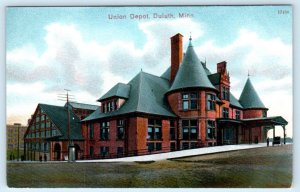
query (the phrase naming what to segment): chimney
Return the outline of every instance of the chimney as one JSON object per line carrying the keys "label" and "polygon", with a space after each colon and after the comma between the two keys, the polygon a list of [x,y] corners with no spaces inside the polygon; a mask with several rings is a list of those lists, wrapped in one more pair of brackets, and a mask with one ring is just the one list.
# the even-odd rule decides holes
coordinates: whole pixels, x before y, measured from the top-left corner
{"label": "chimney", "polygon": [[171,65],[170,80],[171,84],[175,78],[180,65],[182,61],[183,55],[183,51],[182,40],[183,36],[179,33],[172,37],[171,38]]}
{"label": "chimney", "polygon": [[225,61],[221,61],[223,62],[217,63],[217,73],[222,73],[226,72],[227,68],[226,70],[226,66],[227,62]]}

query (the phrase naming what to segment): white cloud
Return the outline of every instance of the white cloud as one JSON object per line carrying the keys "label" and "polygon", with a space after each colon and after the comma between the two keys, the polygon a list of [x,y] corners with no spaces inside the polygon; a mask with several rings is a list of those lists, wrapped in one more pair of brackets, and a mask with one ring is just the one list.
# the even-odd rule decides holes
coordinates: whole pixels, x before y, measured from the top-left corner
{"label": "white cloud", "polygon": [[[45,38],[46,48],[40,55],[34,45],[26,45],[7,52],[8,106],[8,118],[12,119],[18,110],[17,102],[24,108],[30,109],[24,116],[28,117],[33,111],[37,103],[42,102],[56,104],[56,94],[62,93],[64,88],[69,88],[76,97],[76,101],[94,104],[96,100],[118,82],[126,83],[138,73],[142,67],[144,71],[160,76],[170,64],[170,37],[178,33],[183,34],[186,43],[191,31],[194,41],[203,36],[204,32],[201,24],[197,23],[190,19],[178,19],[169,21],[152,21],[139,24],[139,28],[146,37],[146,42],[142,48],[137,48],[133,41],[112,41],[108,44],[94,41],[86,41],[76,26],[56,23],[45,26],[46,34]],[[266,106],[270,109],[270,114],[278,113],[289,120],[289,125],[291,130],[292,103],[288,102],[281,106],[281,102],[291,100],[292,85],[292,46],[283,42],[280,38],[270,39],[264,39],[254,32],[243,28],[237,37],[232,43],[222,46],[217,46],[213,39],[209,39],[195,49],[200,59],[206,58],[209,67],[212,71],[216,71],[216,63],[225,60],[227,61],[232,83],[232,93],[238,98],[246,80],[247,70],[253,75],[252,81]],[[281,99],[276,101],[276,97],[272,97],[275,93]],[[22,92],[10,91],[14,89]],[[31,94],[22,94],[26,92],[31,92]]]}

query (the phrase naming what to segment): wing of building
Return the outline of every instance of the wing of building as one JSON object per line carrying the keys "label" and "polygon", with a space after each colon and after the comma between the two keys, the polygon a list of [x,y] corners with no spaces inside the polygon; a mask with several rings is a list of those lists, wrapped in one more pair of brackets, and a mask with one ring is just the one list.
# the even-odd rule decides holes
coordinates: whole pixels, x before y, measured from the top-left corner
{"label": "wing of building", "polygon": [[[41,156],[43,160],[64,160],[68,155],[68,147],[69,139],[74,143],[76,150],[76,157],[77,159],[85,153],[83,152],[84,146],[84,138],[82,134],[81,125],[80,119],[93,112],[94,112],[97,106],[89,105],[80,103],[70,102],[69,104],[65,104],[65,106],[57,106],[45,104],[38,104],[38,105],[34,113],[28,121],[28,126],[26,131],[24,135],[24,148],[26,160],[39,160]],[[68,107],[69,105],[69,112],[70,116],[68,118]],[[69,121],[70,123],[70,133],[69,130]]]}

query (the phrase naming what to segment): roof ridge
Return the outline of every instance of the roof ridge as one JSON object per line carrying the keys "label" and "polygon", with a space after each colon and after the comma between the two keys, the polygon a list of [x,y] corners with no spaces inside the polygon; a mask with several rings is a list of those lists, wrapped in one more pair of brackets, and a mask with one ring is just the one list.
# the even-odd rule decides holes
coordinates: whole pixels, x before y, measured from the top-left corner
{"label": "roof ridge", "polygon": [[165,81],[169,82],[169,80],[163,77],[159,76],[149,73],[142,71],[140,71],[146,75],[149,75],[153,77],[161,79]]}
{"label": "roof ridge", "polygon": [[95,106],[99,106],[97,105],[91,104],[78,102],[70,101],[68,102],[70,103],[74,103],[81,104]]}
{"label": "roof ridge", "polygon": [[43,105],[57,107],[65,107],[63,106],[53,105],[42,103],[38,103],[38,105]]}

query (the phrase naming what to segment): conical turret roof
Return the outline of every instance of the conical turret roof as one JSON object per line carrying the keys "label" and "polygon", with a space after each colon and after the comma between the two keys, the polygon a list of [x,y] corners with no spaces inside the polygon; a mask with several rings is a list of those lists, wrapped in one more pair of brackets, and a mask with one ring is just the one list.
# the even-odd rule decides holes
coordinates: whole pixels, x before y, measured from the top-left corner
{"label": "conical turret roof", "polygon": [[216,90],[216,89],[212,84],[208,78],[204,68],[197,56],[195,52],[191,42],[190,42],[185,55],[183,59],[183,61],[178,71],[171,87],[168,92],[172,91],[185,88],[207,88],[211,89]]}
{"label": "conical turret roof", "polygon": [[250,80],[250,78],[248,78],[246,83],[244,87],[240,97],[239,100],[240,104],[246,109],[253,108],[266,108],[259,97],[252,84]]}

